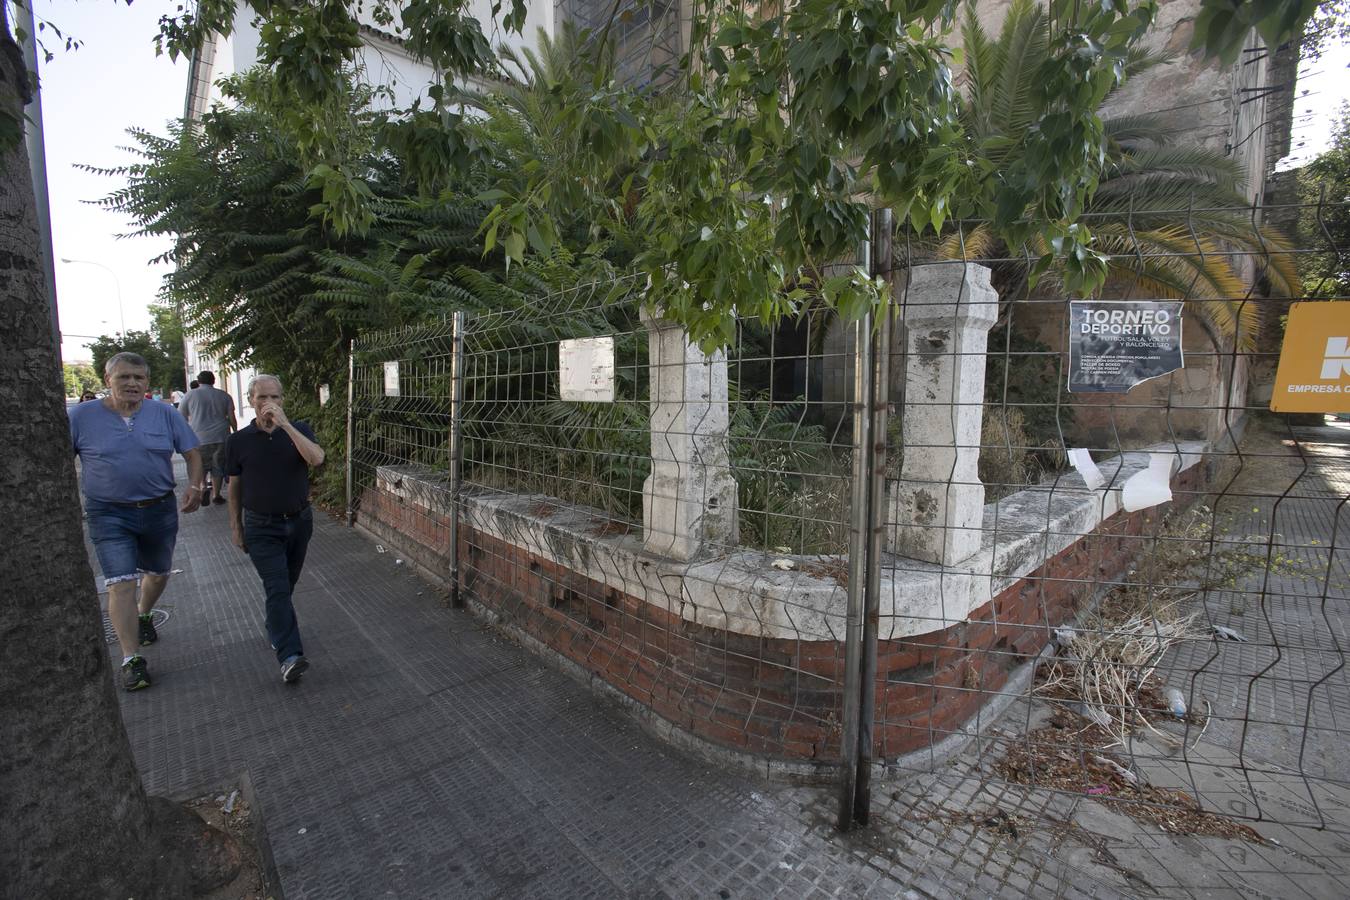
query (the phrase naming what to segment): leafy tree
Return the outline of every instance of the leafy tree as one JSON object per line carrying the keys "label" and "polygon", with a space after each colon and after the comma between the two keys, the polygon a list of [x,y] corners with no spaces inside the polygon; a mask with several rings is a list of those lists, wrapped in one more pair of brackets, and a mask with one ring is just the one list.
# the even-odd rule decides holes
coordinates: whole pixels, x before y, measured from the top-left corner
{"label": "leafy tree", "polygon": [[1249,34],[1254,29],[1271,49],[1277,47],[1286,41],[1301,38],[1304,26],[1320,7],[1334,5],[1336,0],[1329,4],[1321,0],[1201,0],[1199,13],[1196,17],[1191,49],[1217,56],[1224,64],[1233,64]]}
{"label": "leafy tree", "polygon": [[67,397],[78,397],[85,391],[99,391],[102,387],[102,381],[94,367],[87,364],[67,363],[63,365],[64,386]]}
{"label": "leafy tree", "polygon": [[1305,25],[1299,48],[1300,57],[1305,59],[1319,60],[1329,44],[1350,40],[1350,0],[1322,0],[1314,13]]}
{"label": "leafy tree", "polygon": [[[1215,340],[1250,342],[1259,331],[1258,305],[1241,301],[1249,292],[1229,253],[1236,249],[1263,259],[1263,275],[1276,295],[1297,296],[1299,280],[1288,240],[1275,229],[1254,225],[1243,188],[1246,175],[1237,161],[1217,152],[1175,140],[1168,122],[1156,114],[1132,114],[1108,118],[1101,123],[1107,140],[1097,188],[1083,208],[1080,220],[1092,229],[1095,246],[1106,255],[1108,277],[1139,286],[1158,296],[1185,298]],[[1030,0],[1018,0],[1012,7],[996,40],[990,38],[971,11],[964,25],[969,101],[963,108],[962,123],[970,154],[988,178],[1001,178],[1022,168],[1020,161],[1034,146],[1028,137],[1040,127],[1028,98],[1050,52],[1053,34],[1047,12]],[[947,236],[939,252],[946,257],[1023,259],[995,265],[1014,271],[1015,277],[1004,276],[1005,286],[1041,271],[1059,272],[1063,264],[1044,235],[1032,235],[1019,247],[1024,230],[1003,226],[992,209],[985,211],[990,220]],[[1123,62],[1127,75],[1167,63],[1164,57],[1132,50]],[[1000,292],[1009,298],[1021,295],[1021,285]]]}
{"label": "leafy tree", "polygon": [[[166,257],[176,265],[162,287],[165,309],[182,309],[189,332],[204,340],[207,351],[227,363],[253,366],[282,376],[298,416],[310,419],[331,448],[341,445],[343,423],[338,405],[319,407],[313,401],[318,384],[328,383],[338,395],[344,388],[349,341],[360,333],[414,324],[460,309],[481,310],[529,306],[536,297],[608,271],[598,259],[579,265],[562,249],[507,271],[502,258],[484,259],[476,232],[488,207],[476,197],[486,185],[482,152],[476,164],[453,171],[415,169],[402,155],[376,149],[390,128],[407,125],[371,109],[369,92],[345,79],[344,156],[364,174],[370,223],[362,233],[341,233],[322,214],[325,183],[304,178],[297,145],[267,100],[274,88],[269,73],[257,72],[224,85],[235,105],[217,108],[192,127],[174,126],[167,138],[132,130],[140,161],[120,170],[128,185],[104,200],[105,207],[130,215],[138,234],[164,235],[174,242]],[[337,490],[342,467],[330,466],[317,478],[321,490]]]}
{"label": "leafy tree", "polygon": [[174,390],[186,390],[186,383],[182,324],[177,311],[169,306],[158,304],[150,308],[152,323],[150,331],[129,331],[122,335],[114,336],[102,335],[90,344],[95,372],[102,372],[107,360],[118,352],[133,352],[145,358],[150,367],[151,387],[167,392]]}
{"label": "leafy tree", "polygon": [[[736,313],[754,311],[769,321],[796,310],[806,294],[792,287],[805,277],[846,316],[881,301],[880,289],[859,270],[825,279],[821,272],[864,237],[869,204],[888,205],[919,231],[988,207],[1019,245],[1035,237],[1063,257],[1059,273],[1071,291],[1094,290],[1106,277],[1106,262],[1078,220],[1095,190],[1109,139],[1095,111],[1123,77],[1126,57],[1156,15],[1156,2],[1052,0],[1050,47],[1026,98],[1038,127],[1027,135],[1028,149],[1002,178],[973,174],[959,151],[959,101],[951,83],[953,54],[942,35],[955,14],[954,0],[809,0],[789,6],[732,5],[709,1],[695,5],[688,53],[681,60],[671,101],[663,103],[613,85],[602,31],[590,99],[573,112],[572,123],[585,140],[568,171],[550,170],[540,159],[521,171],[505,172],[484,196],[492,204],[483,232],[484,247],[515,262],[550,249],[568,209],[564,181],[592,194],[588,207],[615,210],[613,220],[596,222],[600,233],[629,226],[652,237],[634,263],[650,279],[652,300],[708,347],[729,341]],[[333,123],[341,119],[339,68],[354,58],[357,1],[285,4],[248,0],[262,22],[259,60],[276,71],[265,101],[294,139],[305,180],[323,184],[322,214],[339,235],[364,232],[373,223],[372,192],[363,167],[352,165]],[[409,0],[400,13],[410,51],[453,79],[493,68],[481,29],[464,11],[461,0]],[[1196,40],[1208,51],[1232,55],[1251,26],[1273,43],[1297,34],[1316,3],[1267,0],[1205,0]],[[446,109],[437,90],[432,111],[418,113],[393,130],[413,171],[444,172],[470,154],[464,121]],[[237,7],[229,0],[213,0],[164,19],[160,45],[172,54],[197,50],[213,32],[231,33]],[[515,0],[502,22],[518,30],[525,17],[522,0]],[[374,0],[376,18],[393,20],[392,0]]]}
{"label": "leafy tree", "polygon": [[1331,147],[1302,169],[1298,178],[1300,198],[1303,206],[1300,228],[1307,245],[1319,248],[1320,252],[1304,255],[1301,259],[1306,295],[1315,298],[1350,298],[1350,103],[1342,106]]}

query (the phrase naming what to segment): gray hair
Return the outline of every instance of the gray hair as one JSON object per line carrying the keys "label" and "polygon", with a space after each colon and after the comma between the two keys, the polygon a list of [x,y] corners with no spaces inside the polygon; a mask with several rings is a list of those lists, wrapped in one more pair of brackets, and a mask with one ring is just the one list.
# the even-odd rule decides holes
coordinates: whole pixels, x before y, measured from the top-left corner
{"label": "gray hair", "polygon": [[124,365],[145,369],[148,375],[150,368],[145,358],[138,354],[130,352],[119,352],[110,357],[105,363],[104,370],[105,377],[110,376],[117,365]]}
{"label": "gray hair", "polygon": [[257,381],[270,380],[274,381],[278,384],[278,388],[284,392],[284,389],[280,378],[271,374],[260,373],[251,377],[248,382],[246,390],[246,397],[252,398]]}

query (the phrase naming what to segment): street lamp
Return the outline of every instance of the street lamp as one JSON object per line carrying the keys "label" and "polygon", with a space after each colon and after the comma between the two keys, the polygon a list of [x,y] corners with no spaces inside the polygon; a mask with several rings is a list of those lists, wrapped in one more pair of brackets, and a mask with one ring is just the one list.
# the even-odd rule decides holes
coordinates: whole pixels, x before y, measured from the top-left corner
{"label": "street lamp", "polygon": [[121,326],[121,336],[125,339],[126,332],[124,311],[122,304],[122,296],[120,288],[120,280],[114,270],[104,264],[92,260],[69,258],[62,257],[61,262],[69,264],[77,263],[91,265],[104,269],[112,276],[116,290]]}

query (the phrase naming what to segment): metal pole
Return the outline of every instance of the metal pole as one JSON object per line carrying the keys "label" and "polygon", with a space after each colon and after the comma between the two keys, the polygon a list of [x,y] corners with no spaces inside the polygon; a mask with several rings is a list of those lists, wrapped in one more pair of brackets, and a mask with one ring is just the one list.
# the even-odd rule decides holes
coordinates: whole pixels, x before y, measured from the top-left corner
{"label": "metal pole", "polygon": [[464,387],[464,339],[466,315],[463,311],[456,311],[453,315],[451,372],[450,482],[451,498],[451,513],[449,527],[450,559],[450,598],[452,607],[463,607],[463,599],[460,594],[459,551],[459,538],[458,531],[462,482],[462,414]]}
{"label": "metal pole", "polygon": [[[849,570],[845,635],[845,669],[843,693],[840,802],[838,825],[840,830],[849,831],[855,823],[854,808],[857,794],[858,752],[862,666],[862,652],[867,550],[870,542],[869,518],[871,422],[868,405],[872,392],[872,316],[869,311],[855,323],[854,395],[853,412],[853,454],[850,521]],[[864,242],[860,254],[860,264],[870,270],[870,242]]]}
{"label": "metal pole", "polygon": [[354,388],[354,339],[349,344],[349,364],[347,389],[346,456],[346,514],[348,527],[354,526],[355,513],[353,502],[353,464],[354,434],[353,422]]}
{"label": "metal pole", "polygon": [[[855,803],[853,811],[855,824],[867,825],[870,817],[870,779],[873,762],[877,658],[880,603],[880,565],[885,546],[886,491],[885,470],[887,460],[890,356],[893,292],[889,297],[871,336],[873,365],[869,409],[870,448],[867,523],[869,531],[866,559],[865,598],[860,675],[860,710]],[[892,223],[891,210],[883,209],[874,212],[872,222],[872,248],[870,274],[881,276],[891,291]]]}
{"label": "metal pole", "polygon": [[58,361],[62,355],[62,337],[60,331],[54,269],[54,259],[45,150],[44,125],[36,32],[31,0],[15,3],[16,26],[25,33],[22,49],[26,72],[32,76],[32,96],[26,116],[29,122],[25,135],[38,222],[39,237],[43,252],[42,265],[48,300],[51,331],[54,337]]}

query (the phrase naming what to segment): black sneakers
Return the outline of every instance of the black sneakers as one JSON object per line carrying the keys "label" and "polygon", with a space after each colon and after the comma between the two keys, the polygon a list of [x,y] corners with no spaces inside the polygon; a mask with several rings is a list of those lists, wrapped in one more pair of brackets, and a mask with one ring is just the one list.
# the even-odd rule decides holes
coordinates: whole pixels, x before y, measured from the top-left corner
{"label": "black sneakers", "polygon": [[139,641],[140,645],[145,646],[156,642],[158,635],[150,614],[139,615]]}
{"label": "black sneakers", "polygon": [[297,681],[309,667],[307,659],[302,655],[297,655],[288,658],[281,666],[281,671],[283,682],[288,683],[293,683]]}
{"label": "black sneakers", "polygon": [[139,656],[135,656],[123,664],[122,669],[124,677],[124,686],[126,691],[132,691],[147,687],[151,684],[148,674],[145,659]]}

